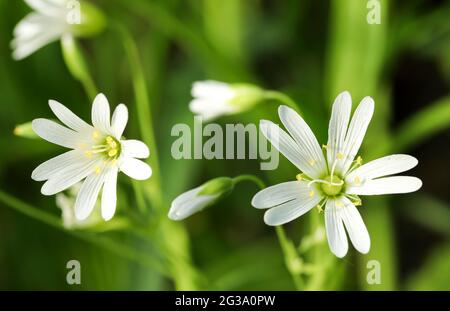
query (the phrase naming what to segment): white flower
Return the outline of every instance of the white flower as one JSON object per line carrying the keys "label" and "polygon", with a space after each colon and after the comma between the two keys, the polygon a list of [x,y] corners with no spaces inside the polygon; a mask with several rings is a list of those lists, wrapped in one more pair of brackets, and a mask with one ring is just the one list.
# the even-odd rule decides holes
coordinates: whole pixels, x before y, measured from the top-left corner
{"label": "white flower", "polygon": [[264,94],[263,90],[255,86],[247,84],[229,84],[221,82],[208,80],[206,81],[195,82],[192,87],[191,93],[194,98],[190,103],[189,107],[192,112],[200,116],[206,121],[210,121],[221,116],[236,114],[249,109],[262,99],[263,99]]}
{"label": "white flower", "polygon": [[144,180],[150,178],[152,172],[149,166],[137,158],[146,158],[150,155],[148,148],[143,142],[136,140],[123,140],[122,135],[128,120],[128,111],[125,105],[121,104],[117,106],[111,118],[109,104],[104,94],[98,94],[94,100],[92,111],[92,126],[82,120],[61,104],[53,100],[49,100],[50,107],[56,116],[66,127],[47,119],[35,119],[32,123],[33,130],[42,138],[53,143],[73,150],[69,151],[47,161],[37,167],[32,174],[32,178],[37,181],[46,181],[40,191],[45,195],[54,195],[84,180],[76,199],[75,206],[75,215],[78,220],[86,219],[91,213],[94,208],[99,193],[102,188],[101,207],[102,217],[106,220],[111,219],[115,213],[116,203],[116,188],[118,171],[122,171],[130,177],[139,180]]}
{"label": "white flower", "polygon": [[212,205],[222,198],[229,194],[232,190],[234,186],[234,183],[232,179],[227,177],[218,177],[207,182],[200,186],[183,193],[173,200],[170,210],[169,209],[168,217],[173,220],[182,220]]}
{"label": "white flower", "polygon": [[30,13],[17,24],[13,32],[14,38],[11,43],[13,50],[13,58],[17,60],[23,59],[49,43],[56,41],[65,36],[89,36],[100,32],[104,27],[105,22],[102,13],[91,4],[83,2],[77,2],[75,6],[74,1],[66,0],[24,0],[34,11]]}
{"label": "white flower", "polygon": [[343,92],[336,99],[333,106],[328,135],[328,143],[324,147],[325,155],[311,130],[304,120],[293,110],[285,106],[279,106],[279,116],[289,134],[270,121],[262,120],[260,126],[262,132],[280,152],[303,173],[297,175],[297,180],[283,183],[269,187],[257,193],[252,200],[252,206],[262,209],[269,209],[263,217],[266,224],[276,226],[292,221],[315,207],[321,211],[325,205],[325,224],[328,241],[331,251],[338,257],[346,256],[348,248],[346,230],[355,248],[362,253],[367,253],[370,248],[370,238],[359,212],[355,206],[361,205],[361,201],[358,195],[373,195],[414,192],[423,185],[420,179],[407,176],[389,176],[411,169],[419,162],[412,156],[399,154],[387,156],[370,162],[361,166],[361,158],[356,156],[362,142],[374,110],[373,98],[365,97],[357,108],[350,123],[351,99],[349,92]]}

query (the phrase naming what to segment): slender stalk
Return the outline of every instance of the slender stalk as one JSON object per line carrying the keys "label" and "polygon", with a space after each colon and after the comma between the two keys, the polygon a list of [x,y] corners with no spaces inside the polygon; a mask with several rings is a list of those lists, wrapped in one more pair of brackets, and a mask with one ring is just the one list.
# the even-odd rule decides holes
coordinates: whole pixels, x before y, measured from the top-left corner
{"label": "slender stalk", "polygon": [[151,195],[156,206],[161,206],[162,200],[159,166],[158,155],[155,135],[154,132],[151,108],[146,83],[146,81],[137,46],[131,36],[126,29],[120,25],[115,25],[115,28],[121,37],[121,41],[123,45],[129,63],[136,103],[138,119],[142,137],[144,141],[149,147],[151,151],[151,155],[149,159],[149,163],[153,171],[152,177],[148,182]]}
{"label": "slender stalk", "polygon": [[72,236],[102,248],[108,251],[124,258],[138,263],[144,266],[154,270],[165,276],[168,276],[168,269],[160,262],[154,258],[148,255],[135,250],[125,245],[104,237],[100,238],[95,235],[88,234],[84,232],[71,230],[66,229],[62,224],[59,218],[34,207],[0,190],[0,202],[33,219],[62,231]]}
{"label": "slender stalk", "polygon": [[[301,276],[301,272],[303,267],[303,262],[298,253],[292,241],[288,239],[283,227],[281,226],[277,226],[275,227],[278,240],[281,248],[285,263],[286,267],[292,278],[295,286],[298,291],[304,289],[304,284],[303,280]],[[261,179],[256,176],[248,174],[243,174],[245,175],[240,175],[233,178],[234,185],[244,181],[250,181],[256,184],[260,189],[264,189],[266,187],[264,183]]]}
{"label": "slender stalk", "polygon": [[265,98],[268,100],[275,100],[280,102],[290,107],[300,113],[301,113],[301,111],[299,107],[294,100],[287,95],[281,92],[277,91],[270,90],[265,92]]}
{"label": "slender stalk", "polygon": [[90,99],[90,101],[94,99],[98,92],[93,79],[89,71],[84,57],[82,52],[74,38],[68,35],[61,38],[61,45],[63,58],[69,71],[73,77],[81,83]]}
{"label": "slender stalk", "polygon": [[282,226],[277,226],[275,227],[280,246],[281,246],[285,261],[285,264],[293,280],[297,290],[302,290],[305,286],[302,278],[300,274],[300,270],[302,262],[296,251],[294,246],[292,242],[288,239],[284,229]]}

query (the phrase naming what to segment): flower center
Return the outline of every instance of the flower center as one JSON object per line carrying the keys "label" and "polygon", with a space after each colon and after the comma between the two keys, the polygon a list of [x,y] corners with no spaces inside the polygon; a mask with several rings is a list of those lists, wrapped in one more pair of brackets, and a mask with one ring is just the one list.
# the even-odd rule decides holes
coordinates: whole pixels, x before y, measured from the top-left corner
{"label": "flower center", "polygon": [[335,175],[331,176],[332,175],[328,176],[323,179],[326,182],[320,183],[321,190],[328,196],[335,196],[341,193],[344,183],[340,178]]}
{"label": "flower center", "polygon": [[86,156],[90,156],[93,154],[101,154],[105,156],[106,158],[111,159],[117,159],[120,154],[121,150],[121,146],[119,141],[118,140],[111,136],[107,136],[100,144],[92,146],[91,150],[86,151]]}

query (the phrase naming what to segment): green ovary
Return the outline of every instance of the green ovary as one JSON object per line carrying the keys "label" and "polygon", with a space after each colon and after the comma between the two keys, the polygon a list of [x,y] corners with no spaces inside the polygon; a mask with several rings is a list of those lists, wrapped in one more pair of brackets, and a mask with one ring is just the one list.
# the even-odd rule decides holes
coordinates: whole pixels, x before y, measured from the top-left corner
{"label": "green ovary", "polygon": [[328,176],[322,179],[328,183],[321,183],[321,190],[328,196],[335,196],[341,193],[344,183],[340,178],[334,175],[335,176]]}

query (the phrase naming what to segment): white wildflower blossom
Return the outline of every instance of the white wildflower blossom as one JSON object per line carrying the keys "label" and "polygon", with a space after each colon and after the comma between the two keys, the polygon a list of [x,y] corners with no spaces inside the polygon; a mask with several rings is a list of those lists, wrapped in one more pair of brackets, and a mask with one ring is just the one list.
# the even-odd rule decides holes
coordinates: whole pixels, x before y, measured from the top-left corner
{"label": "white wildflower blossom", "polygon": [[360,214],[356,207],[362,204],[359,195],[375,195],[412,192],[418,190],[422,184],[421,180],[415,177],[403,176],[389,176],[412,169],[419,162],[412,156],[400,154],[390,155],[361,165],[363,160],[357,154],[374,111],[374,100],[367,96],[361,101],[350,122],[351,98],[349,92],[342,92],[334,102],[328,133],[328,143],[321,148],[315,136],[304,120],[293,110],[285,106],[279,106],[279,116],[289,134],[270,121],[262,120],[259,127],[265,136],[280,152],[302,172],[295,181],[286,182],[269,187],[257,193],[252,200],[252,204],[255,208],[268,209],[264,216],[265,223],[273,226],[285,224],[301,216],[316,206],[320,211],[324,208],[326,232],[331,251],[338,257],[344,257],[348,250],[347,233],[355,248],[362,253],[367,253],[370,248],[370,237]]}
{"label": "white wildflower blossom", "polygon": [[58,145],[73,149],[39,165],[32,173],[32,178],[37,181],[46,181],[40,191],[45,195],[54,195],[84,180],[76,199],[74,208],[76,219],[81,220],[86,219],[93,210],[99,194],[102,189],[101,202],[101,215],[106,220],[111,219],[115,213],[117,197],[116,193],[117,179],[118,172],[121,171],[130,177],[139,180],[145,180],[151,176],[152,170],[146,163],[140,160],[149,156],[149,150],[145,143],[138,140],[126,140],[121,137],[128,121],[128,111],[125,105],[121,104],[117,106],[111,118],[109,104],[104,94],[98,94],[94,100],[92,108],[92,126],[85,122],[63,105],[53,100],[49,100],[50,107],[56,116],[65,126],[49,119],[35,119],[32,123],[32,128],[41,138]]}

